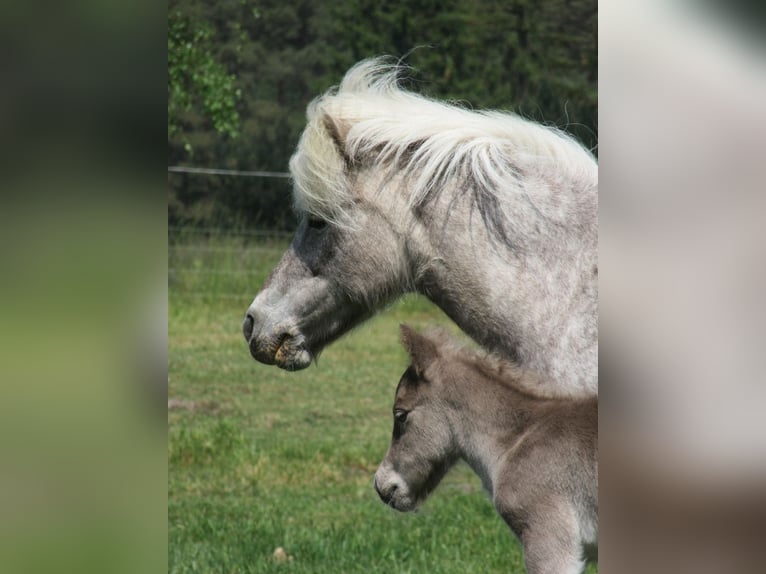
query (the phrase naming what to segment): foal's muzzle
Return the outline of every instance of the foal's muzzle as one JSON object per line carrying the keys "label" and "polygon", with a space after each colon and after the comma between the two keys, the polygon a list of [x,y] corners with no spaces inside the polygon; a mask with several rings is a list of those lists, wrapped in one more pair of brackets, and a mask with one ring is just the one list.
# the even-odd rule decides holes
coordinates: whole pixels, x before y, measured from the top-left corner
{"label": "foal's muzzle", "polygon": [[378,485],[377,478],[374,478],[374,488],[384,504],[389,505],[393,496],[393,495],[397,488],[396,484],[387,492],[382,491]]}

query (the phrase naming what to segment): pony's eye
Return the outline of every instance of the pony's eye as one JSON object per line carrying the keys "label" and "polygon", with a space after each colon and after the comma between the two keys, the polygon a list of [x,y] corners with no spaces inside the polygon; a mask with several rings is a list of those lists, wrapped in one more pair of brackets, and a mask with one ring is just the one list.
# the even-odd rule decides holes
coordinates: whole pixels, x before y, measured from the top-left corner
{"label": "pony's eye", "polygon": [[308,217],[307,222],[308,227],[312,229],[320,230],[326,228],[327,222],[323,219],[315,217]]}
{"label": "pony's eye", "polygon": [[406,420],[408,415],[408,411],[398,409],[394,411],[394,417],[396,422],[400,423],[404,423]]}

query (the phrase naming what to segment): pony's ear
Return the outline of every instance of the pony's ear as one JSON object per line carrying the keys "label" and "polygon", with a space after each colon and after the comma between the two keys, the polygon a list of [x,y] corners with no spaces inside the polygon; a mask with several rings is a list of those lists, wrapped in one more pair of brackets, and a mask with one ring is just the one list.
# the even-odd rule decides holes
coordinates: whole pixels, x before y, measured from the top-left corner
{"label": "pony's ear", "polygon": [[323,113],[322,117],[322,121],[325,128],[335,144],[337,149],[343,156],[343,157],[348,159],[348,155],[346,149],[346,141],[350,127],[334,118],[327,113]]}
{"label": "pony's ear", "polygon": [[400,327],[400,336],[402,344],[410,357],[412,365],[420,377],[432,362],[438,358],[439,354],[437,344],[433,341],[425,336],[421,335],[409,326],[402,324]]}

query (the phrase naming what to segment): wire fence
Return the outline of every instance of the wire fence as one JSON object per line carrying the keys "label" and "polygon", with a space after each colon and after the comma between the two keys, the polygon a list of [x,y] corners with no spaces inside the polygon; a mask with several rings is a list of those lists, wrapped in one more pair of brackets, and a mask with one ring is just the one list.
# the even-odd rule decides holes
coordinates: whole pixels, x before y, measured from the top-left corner
{"label": "wire fence", "polygon": [[239,177],[254,177],[277,178],[291,178],[288,172],[260,171],[250,171],[236,170],[217,168],[207,168],[184,166],[168,166],[168,172],[175,173],[200,174],[205,175],[223,175]]}
{"label": "wire fence", "polygon": [[168,243],[168,278],[169,296],[177,301],[186,299],[205,300],[211,304],[222,301],[236,301],[242,304],[248,304],[289,244],[291,233],[262,230],[229,230],[221,228],[200,228],[180,226],[174,226],[168,230],[174,236]]}
{"label": "wire fence", "polygon": [[259,253],[271,253],[274,249],[273,247],[249,246],[230,246],[232,247],[220,246],[197,245],[191,244],[170,244],[168,248],[170,252],[181,252],[188,251],[199,254],[202,253]]}
{"label": "wire fence", "polygon": [[[193,217],[195,203],[200,200],[200,194],[204,197],[202,213],[207,222],[194,227],[173,225],[168,228],[170,240],[180,233],[192,234],[263,237],[282,239],[292,234],[284,229],[291,227],[293,223],[289,214],[286,218],[273,215],[288,207],[288,202],[274,199],[273,190],[265,192],[267,198],[264,203],[257,200],[246,199],[244,204],[252,203],[251,207],[244,208],[240,201],[231,199],[231,188],[231,179],[277,179],[288,184],[292,174],[285,171],[245,170],[211,167],[175,165],[166,167],[169,174],[181,174],[191,176],[191,180],[201,180],[204,184],[202,188],[195,187],[189,205],[177,206],[169,210],[169,220],[178,223],[189,220],[189,214]],[[235,228],[219,228],[211,227],[211,220],[215,222],[217,210],[214,206],[219,200],[222,217],[218,219],[230,225],[230,219],[237,225],[250,220],[253,213],[263,212],[267,221],[272,221],[272,225],[282,230],[262,229],[258,230]],[[258,194],[261,187],[257,184],[252,185],[247,181],[245,194]],[[185,187],[188,182],[180,180],[170,185]],[[237,210],[248,209],[247,214],[238,219]],[[212,181],[204,183],[210,176],[225,176],[222,178],[214,177]],[[229,190],[218,199],[217,193]],[[281,188],[283,184],[279,183],[277,187]],[[176,190],[183,196],[184,192]]]}
{"label": "wire fence", "polygon": [[263,229],[234,229],[218,227],[176,226],[168,226],[169,235],[176,237],[181,237],[187,235],[200,235],[213,236],[236,237],[248,237],[266,239],[288,239],[292,237],[293,231],[286,231]]}
{"label": "wire fence", "polygon": [[[275,265],[292,236],[294,232],[268,229],[253,229],[184,225],[168,225],[168,280],[170,296],[196,300],[249,302],[270,270]],[[286,172],[238,170],[187,166],[168,166],[168,172],[204,176],[210,175],[240,177],[289,179],[290,174]]]}

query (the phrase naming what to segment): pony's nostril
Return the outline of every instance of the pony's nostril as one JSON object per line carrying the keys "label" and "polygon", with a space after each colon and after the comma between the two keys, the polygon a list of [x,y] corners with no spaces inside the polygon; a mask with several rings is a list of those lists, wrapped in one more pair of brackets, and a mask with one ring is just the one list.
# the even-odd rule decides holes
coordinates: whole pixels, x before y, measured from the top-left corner
{"label": "pony's nostril", "polygon": [[252,316],[248,313],[244,319],[242,328],[245,339],[249,342],[251,338],[253,330],[254,324],[254,320]]}

